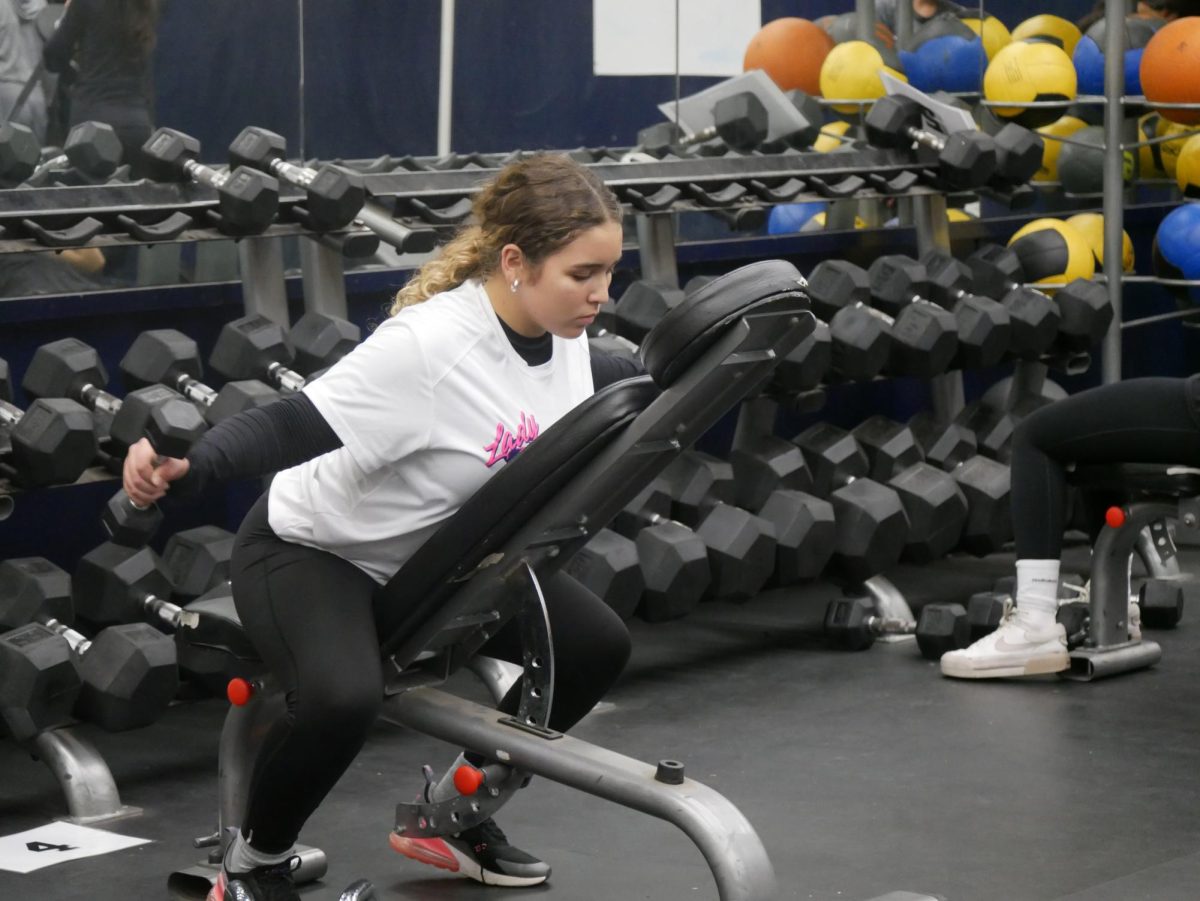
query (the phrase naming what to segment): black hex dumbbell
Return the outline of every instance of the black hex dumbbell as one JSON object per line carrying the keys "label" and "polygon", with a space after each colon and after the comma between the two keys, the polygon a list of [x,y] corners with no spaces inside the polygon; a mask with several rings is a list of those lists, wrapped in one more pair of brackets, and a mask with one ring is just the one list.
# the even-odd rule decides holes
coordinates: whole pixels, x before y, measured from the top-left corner
{"label": "black hex dumbbell", "polygon": [[436,232],[430,228],[410,229],[396,221],[377,201],[368,198],[360,175],[329,164],[323,164],[316,168],[294,164],[286,161],[286,140],[281,136],[262,128],[248,127],[235,138],[229,149],[231,166],[245,166],[267,172],[286,182],[306,189],[306,201],[300,216],[310,228],[319,231],[342,229],[357,219],[398,250],[415,253],[429,252],[436,244]]}
{"label": "black hex dumbbell", "polygon": [[760,149],[765,153],[782,152],[788,148],[800,150],[810,148],[820,136],[824,118],[820,101],[816,98],[798,89],[789,89],[783,94],[804,121],[804,125],[785,134],[781,138],[764,143]]}
{"label": "black hex dumbbell", "polygon": [[168,539],[163,549],[162,560],[171,584],[178,595],[195,598],[224,583],[229,580],[229,568],[235,536],[226,530],[214,525],[204,525],[175,533]]}
{"label": "black hex dumbbell", "polygon": [[866,271],[845,260],[827,260],[817,265],[808,276],[808,291],[815,315],[829,324],[829,334],[831,345],[831,372],[851,381],[866,381],[872,379],[884,370],[890,358],[894,320],[869,306],[870,294],[869,280]]}
{"label": "black hex dumbbell", "polygon": [[[954,267],[938,266],[938,278],[932,278],[924,263],[902,255],[887,255],[876,260],[868,270],[876,303],[885,304],[890,311],[907,298],[927,299],[952,312],[958,339],[957,352],[949,365],[955,369],[973,369],[990,367],[1000,362],[1007,351],[1011,340],[1011,321],[1008,311],[997,301],[971,294],[966,289],[970,273],[957,273]],[[965,275],[961,280],[955,275]]]}
{"label": "black hex dumbbell", "polygon": [[605,527],[599,530],[584,546],[574,553],[564,568],[565,572],[601,599],[624,620],[632,618],[639,606],[645,583],[635,543],[630,539]]}
{"label": "black hex dumbbell", "polygon": [[120,140],[112,126],[102,122],[86,121],[72,127],[68,134],[61,153],[43,161],[38,165],[27,181],[32,186],[48,184],[56,174],[61,174],[66,169],[72,169],[90,179],[104,179],[113,174],[122,161],[123,149]]}
{"label": "black hex dumbbell", "polygon": [[279,189],[277,180],[265,173],[245,166],[239,166],[229,172],[220,172],[198,162],[200,144],[195,138],[170,128],[159,128],[142,147],[145,168],[151,178],[162,181],[194,181],[216,189],[218,196],[217,226],[225,233],[237,236],[260,233],[273,222],[278,208]]}
{"label": "black hex dumbbell", "polygon": [[354,324],[342,318],[315,311],[308,311],[291,327],[288,337],[295,356],[292,362],[293,368],[307,379],[311,379],[352,351],[361,342],[361,330]]}
{"label": "black hex dumbbell", "polygon": [[[962,299],[969,298],[989,304],[998,303],[1006,311],[1009,322],[1006,353],[1018,358],[1037,358],[1048,352],[1057,335],[1060,317],[1057,306],[1046,302],[1046,298],[1038,292],[1025,290],[1010,291],[1002,297],[989,300],[975,295],[975,280],[971,267],[942,250],[933,249],[922,255],[920,263],[925,266],[931,286],[932,299],[950,309]],[[960,342],[967,343],[961,318],[959,324]],[[993,343],[1001,343],[993,337]]]}
{"label": "black hex dumbbell", "polygon": [[286,141],[282,136],[264,129],[251,126],[243,129],[229,146],[230,167],[242,166],[264,171],[284,181],[305,189],[306,197],[303,209],[298,214],[308,227],[318,231],[338,230],[349,225],[362,207],[366,197],[361,175],[327,164],[314,168],[292,164],[286,160]]}
{"label": "black hex dumbbell", "polygon": [[41,148],[38,140],[27,126],[12,122],[5,122],[0,127],[0,184],[14,186],[25,181],[33,174],[41,155]]}
{"label": "black hex dumbbell", "polygon": [[719,138],[729,148],[745,151],[754,149],[765,141],[769,132],[768,113],[761,100],[751,92],[740,92],[717,100],[713,108],[714,124],[691,135],[685,135],[674,122],[663,122],[642,130],[638,135],[638,146],[648,153],[660,154]]}
{"label": "black hex dumbbell", "polygon": [[23,484],[33,487],[74,482],[86,470],[98,453],[98,446],[91,414],[88,410],[73,400],[63,398],[37,399],[24,411],[6,400],[0,400],[0,426],[5,432],[8,446],[7,463],[16,479]]}
{"label": "black hex dumbbell", "polygon": [[883,618],[875,614],[872,602],[865,598],[844,598],[831,601],[827,607],[824,622],[824,635],[832,646],[846,650],[863,650],[871,646],[878,636],[915,634],[920,652],[925,659],[938,660],[946,652],[967,646],[969,642],[969,629],[966,611],[960,604],[928,604],[922,608],[915,622]]}
{"label": "black hex dumbbell", "polygon": [[946,136],[924,127],[925,110],[916,100],[898,95],[888,95],[877,100],[871,107],[864,121],[869,142],[880,147],[905,147],[915,143],[936,154],[938,180],[951,189],[972,189],[985,185],[996,171],[997,161],[995,145],[991,137],[977,130],[955,131]]}
{"label": "black hex dumbbell", "polygon": [[[955,316],[919,292],[929,293],[924,268],[916,261],[902,255],[884,255],[873,261],[868,269],[868,278],[873,305],[900,322],[901,316],[906,311],[919,317],[923,339],[916,354],[909,350],[903,359],[904,374],[928,378],[943,372],[956,361],[959,353],[959,338]],[[899,323],[893,330],[894,334],[904,330]]]}
{"label": "black hex dumbbell", "polygon": [[303,376],[289,368],[294,358],[294,351],[288,342],[286,334],[281,326],[260,314],[252,314],[227,323],[221,329],[209,359],[210,367],[228,380],[261,379],[284,392],[293,393],[301,390],[307,382]]}
{"label": "black hex dumbbell", "polygon": [[125,383],[131,387],[144,387],[157,384],[163,384],[177,391],[202,408],[209,423],[214,425],[221,420],[244,410],[265,405],[279,399],[278,391],[256,379],[228,381],[218,392],[202,382],[203,369],[196,342],[175,329],[156,329],[140,333],[119,363]]}
{"label": "black hex dumbbell", "polygon": [[70,627],[73,617],[69,575],[43,557],[13,559],[0,563],[0,628],[15,629],[36,622],[68,643],[76,659],[81,686],[73,710],[78,716],[109,731],[121,731],[146,725],[157,719],[176,695],[179,683],[174,642],[147,624],[123,624],[101,630],[92,640]]}
{"label": "black hex dumbbell", "polygon": [[1019,257],[1012,249],[994,244],[985,244],[975,250],[965,261],[973,273],[976,291],[989,297],[1002,298],[1014,291],[1030,292],[1057,306],[1060,318],[1056,345],[1069,353],[1085,350],[1103,340],[1114,313],[1106,289],[1102,284],[1085,279],[1076,279],[1055,291],[1052,297],[1025,286],[1025,276]]}
{"label": "black hex dumbbell", "polygon": [[152,618],[173,629],[195,627],[198,617],[166,599],[171,595],[172,586],[160,559],[149,547],[133,548],[106,541],[79,558],[72,583],[72,598],[76,614],[81,620],[96,628]]}

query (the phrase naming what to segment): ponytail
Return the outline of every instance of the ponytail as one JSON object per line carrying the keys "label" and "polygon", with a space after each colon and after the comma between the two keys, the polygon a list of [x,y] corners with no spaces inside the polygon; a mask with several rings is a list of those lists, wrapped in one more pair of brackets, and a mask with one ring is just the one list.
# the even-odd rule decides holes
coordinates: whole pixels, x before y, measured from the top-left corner
{"label": "ponytail", "polygon": [[426,262],[397,294],[388,314],[394,316],[404,308],[424,301],[436,294],[456,287],[468,279],[482,275],[486,241],[482,228],[477,225],[472,225],[459,232],[450,242],[443,246],[438,256]]}

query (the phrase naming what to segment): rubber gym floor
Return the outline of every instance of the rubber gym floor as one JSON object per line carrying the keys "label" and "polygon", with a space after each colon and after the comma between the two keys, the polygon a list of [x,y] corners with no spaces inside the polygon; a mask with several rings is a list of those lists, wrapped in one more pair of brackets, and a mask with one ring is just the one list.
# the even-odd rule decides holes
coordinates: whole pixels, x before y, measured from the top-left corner
{"label": "rubber gym floor", "polygon": [[[634,656],[618,687],[572,734],[643,760],[680,759],[690,775],[730,798],[756,827],[775,866],[781,900],[858,901],[903,888],[959,901],[1192,901],[1200,895],[1200,729],[1197,724],[1200,610],[1188,609],[1176,631],[1146,633],[1163,645],[1164,658],[1155,668],[1087,684],[1057,680],[963,683],[947,680],[908,643],[879,644],[860,654],[824,649],[817,632],[825,604],[838,589],[816,584],[766,593],[745,605],[709,604],[684,620],[656,625],[633,622]],[[655,819],[538,779],[497,817],[514,842],[546,858],[555,868],[549,884],[533,889],[490,889],[400,857],[387,848],[394,804],[419,790],[421,764],[448,765],[454,749],[381,720],[361,755],[310,822],[301,840],[327,851],[330,869],[324,880],[301,890],[304,899],[333,898],[354,879],[370,878],[379,898],[442,901],[491,898],[634,899],[717,899],[717,892],[703,858],[681,831]],[[214,700],[175,705],[157,724],[129,734],[88,732],[114,771],[124,802],[144,811],[105,828],[154,841],[136,848],[59,864],[24,876],[0,870],[0,899],[164,899],[168,873],[201,859],[190,840],[215,826],[216,753],[225,703]],[[62,798],[48,770],[11,743],[0,743],[0,837],[39,826],[64,813]],[[1011,570],[1011,556],[956,558],[889,574],[914,604],[963,598]],[[1087,547],[1069,548],[1066,567],[1085,568]],[[452,686],[482,700],[480,686],[465,675]],[[1187,550],[1184,569],[1200,567],[1200,551]]]}

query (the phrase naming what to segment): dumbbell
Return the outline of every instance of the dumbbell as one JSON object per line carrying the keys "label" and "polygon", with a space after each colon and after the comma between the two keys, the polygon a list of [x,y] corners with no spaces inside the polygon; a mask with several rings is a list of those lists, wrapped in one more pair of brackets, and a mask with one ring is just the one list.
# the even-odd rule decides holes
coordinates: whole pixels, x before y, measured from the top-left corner
{"label": "dumbbell", "polygon": [[[147,624],[122,624],[101,630],[92,640],[70,627],[73,616],[69,575],[42,557],[11,559],[0,564],[0,628],[16,629],[34,622],[66,641],[76,658],[81,686],[73,709],[80,717],[109,731],[121,731],[146,725],[158,718],[178,693],[179,679],[174,642]],[[27,665],[36,669],[37,654],[27,658]],[[45,689],[35,686],[33,694]],[[37,686],[37,680],[26,684]]]}
{"label": "dumbbell", "polygon": [[953,190],[967,190],[981,187],[991,179],[997,168],[997,156],[994,142],[990,136],[977,130],[953,131],[948,136],[923,128],[924,108],[916,100],[898,95],[887,95],[876,100],[867,113],[865,124],[868,141],[876,146],[902,148],[915,143],[937,154],[937,180]]}
{"label": "dumbbell", "polygon": [[[1060,316],[1057,306],[1046,302],[1045,296],[1031,290],[1015,290],[993,299],[992,303],[998,301],[1007,313],[1010,325],[1007,337],[1007,352],[1014,357],[1026,359],[1038,358],[1048,352],[1054,341],[1058,331]],[[920,261],[925,267],[930,282],[932,299],[950,310],[961,300],[970,297],[978,299],[972,270],[966,263],[941,250],[933,249],[922,256]],[[960,342],[965,342],[961,319],[959,325]]]}
{"label": "dumbbell", "polygon": [[112,175],[121,162],[123,153],[121,142],[112,126],[102,122],[86,121],[76,125],[70,129],[61,153],[39,163],[26,182],[33,186],[44,185],[64,169],[71,168],[92,179],[104,179]]}
{"label": "dumbbell", "polygon": [[1102,340],[1112,319],[1113,311],[1104,285],[1085,279],[1076,279],[1055,291],[1052,298],[1023,285],[1024,273],[1018,256],[1009,248],[994,244],[985,244],[975,250],[966,260],[973,274],[976,291],[992,298],[1004,298],[1009,292],[1018,291],[1030,292],[1045,298],[1045,302],[1056,305],[1060,315],[1056,345],[1068,352],[1083,351]]}
{"label": "dumbbell", "polygon": [[646,585],[636,546],[632,540],[605,527],[597,531],[587,543],[576,551],[564,567],[565,572],[601,599],[624,620],[632,618],[638,607]]}
{"label": "dumbbell", "polygon": [[866,598],[842,598],[829,602],[824,619],[824,634],[829,644],[840,649],[857,651],[869,648],[880,635],[915,635],[921,656],[929,660],[939,660],[946,652],[967,646],[969,642],[969,630],[966,611],[960,604],[927,604],[921,610],[915,622],[881,617],[876,614],[871,600]]}
{"label": "dumbbell", "polygon": [[[903,255],[884,255],[873,261],[867,271],[872,305],[896,319],[898,323],[892,333],[902,332],[901,316],[908,310],[910,316],[919,314],[918,321],[925,339],[919,348],[924,352],[906,355],[903,373],[928,378],[943,372],[957,359],[959,340],[955,316],[927,298],[911,291],[913,287],[924,287],[924,281],[918,278],[914,284],[912,276],[922,274],[924,269],[916,269],[920,264]],[[936,336],[936,342],[929,337]]]}
{"label": "dumbbell", "polygon": [[282,326],[258,314],[253,314],[227,323],[222,328],[210,355],[209,364],[214,370],[228,380],[262,379],[287,394],[301,391],[306,382],[304,377],[289,367],[295,357]]}
{"label": "dumbbell", "polygon": [[32,487],[72,483],[86,470],[98,453],[98,445],[91,413],[75,401],[64,398],[36,399],[25,412],[6,399],[0,399],[0,426],[7,432],[9,465],[19,481]]}
{"label": "dumbbell", "polygon": [[159,329],[140,332],[119,364],[126,385],[138,388],[156,384],[163,384],[177,391],[202,408],[209,423],[214,424],[244,410],[262,406],[280,399],[277,391],[257,379],[230,381],[217,392],[199,380],[204,373],[196,342],[175,329]]}
{"label": "dumbbell", "polygon": [[108,381],[108,374],[96,350],[76,338],[65,338],[40,346],[35,352],[22,380],[22,389],[33,398],[69,398],[82,404],[104,418],[112,417],[109,433],[115,432],[121,445],[126,448],[140,438],[142,430],[152,430],[156,448],[164,456],[182,456],[208,427],[195,409],[176,393],[159,391],[140,396],[127,412],[123,401],[104,389]]}
{"label": "dumbbell", "polygon": [[241,624],[235,608],[229,583],[225,581],[187,604],[185,609],[198,619],[194,627],[177,630],[174,635],[180,671],[189,682],[198,685],[209,695],[224,697],[230,680],[234,678],[252,679],[262,674],[265,666]]}
{"label": "dumbbell", "polygon": [[997,157],[996,172],[990,184],[1003,190],[1028,183],[1041,167],[1044,151],[1044,140],[1033,131],[1010,121],[992,135]]}
{"label": "dumbbell", "polygon": [[854,381],[867,381],[877,376],[887,365],[891,351],[891,339],[894,323],[890,318],[868,306],[870,295],[867,273],[859,267],[844,260],[828,260],[817,264],[808,277],[808,292],[816,317],[828,323],[831,349],[831,371],[842,378]]}
{"label": "dumbbell", "polygon": [[672,309],[683,302],[685,291],[644,280],[636,280],[630,284],[613,306],[612,317],[612,329],[618,335],[638,345],[645,339],[646,334]]}
{"label": "dumbbell", "polygon": [[732,468],[729,463],[691,449],[681,454],[667,466],[655,482],[656,488],[669,499],[671,518],[695,532],[705,545],[712,579],[706,597],[745,601],[758,593],[771,579],[776,569],[777,539],[770,523],[734,504]]}
{"label": "dumbbell", "polygon": [[237,236],[263,232],[273,221],[277,211],[279,194],[278,181],[267,174],[245,166],[239,166],[228,172],[220,172],[198,162],[200,144],[195,138],[170,128],[158,128],[142,147],[144,167],[151,178],[161,181],[190,180],[216,189],[218,196],[217,226],[223,232]]}
{"label": "dumbbell", "polygon": [[786,134],[778,139],[763,143],[760,149],[765,153],[775,153],[782,152],[789,148],[799,150],[810,148],[820,135],[824,118],[820,101],[800,89],[789,89],[783,93],[788,101],[804,120],[806,124],[800,128]]}
{"label": "dumbbell", "polygon": [[361,331],[358,326],[345,319],[316,311],[308,311],[291,327],[288,337],[294,353],[292,367],[307,379],[311,379],[351,352],[361,342]]}
{"label": "dumbbell", "polygon": [[660,154],[720,138],[726,146],[736,150],[747,151],[754,149],[765,141],[769,131],[768,113],[761,100],[751,92],[741,92],[719,99],[713,106],[714,124],[691,135],[685,135],[674,122],[662,122],[638,132],[638,147],[649,153]]}
{"label": "dumbbell", "polygon": [[0,634],[0,722],[6,732],[19,742],[25,742],[41,733],[73,722],[73,712],[82,687],[79,671],[67,640],[42,624],[32,623]]}
{"label": "dumbbell", "polygon": [[133,548],[106,541],[79,558],[72,583],[72,598],[76,614],[82,621],[95,628],[148,619],[157,620],[172,629],[193,628],[199,623],[196,615],[167,600],[171,593],[172,587],[161,561],[149,547]]}
{"label": "dumbbell", "polygon": [[204,525],[175,533],[168,539],[162,553],[162,561],[171,585],[178,596],[195,598],[229,581],[229,568],[235,537],[231,532],[214,525]]}
{"label": "dumbbell", "polygon": [[1139,602],[1141,622],[1144,627],[1155,629],[1175,628],[1181,620],[1184,610],[1184,604],[1191,583],[1169,578],[1148,578],[1139,588]]}
{"label": "dumbbell", "polygon": [[[1007,576],[996,580],[992,589],[973,593],[968,600],[966,607],[972,643],[992,632],[998,627],[1012,606],[1015,589],[1015,576]],[[1069,639],[1081,629],[1086,630],[1087,604],[1060,603],[1058,621],[1064,625]],[[1059,578],[1056,596],[1060,602],[1078,599],[1087,580],[1084,576],[1065,572]],[[1081,619],[1078,614],[1081,607],[1084,615]]]}
{"label": "dumbbell", "polygon": [[1011,336],[1011,321],[1007,310],[999,302],[970,294],[948,277],[954,270],[944,267],[939,268],[939,279],[934,281],[923,263],[907,256],[894,254],[882,256],[873,262],[868,271],[872,293],[875,303],[894,315],[904,304],[931,301],[952,313],[958,339],[957,352],[949,364],[954,369],[973,369],[990,367],[1000,362],[1009,347]]}
{"label": "dumbbell", "polygon": [[361,175],[330,164],[323,164],[315,168],[294,164],[286,160],[286,139],[266,129],[251,126],[242,130],[229,147],[230,166],[244,166],[269,173],[283,181],[305,189],[306,201],[301,216],[311,229],[321,231],[341,229],[358,220],[398,250],[415,253],[429,252],[436,244],[436,232],[431,229],[409,229],[399,223],[366,192]]}
{"label": "dumbbell", "polygon": [[0,184],[14,186],[25,181],[33,174],[41,155],[40,143],[28,127],[14,122],[5,122],[0,127]]}

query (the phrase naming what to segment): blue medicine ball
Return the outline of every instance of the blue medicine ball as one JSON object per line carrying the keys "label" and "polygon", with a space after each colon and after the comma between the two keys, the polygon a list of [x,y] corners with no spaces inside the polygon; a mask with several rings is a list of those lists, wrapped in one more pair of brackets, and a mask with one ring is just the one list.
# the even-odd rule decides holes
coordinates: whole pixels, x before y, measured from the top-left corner
{"label": "blue medicine ball", "polygon": [[978,36],[968,39],[958,35],[945,35],[928,39],[913,51],[900,51],[899,55],[910,84],[927,93],[939,90],[955,92],[975,92],[980,90],[982,77],[987,63],[982,41]]}
{"label": "blue medicine ball", "polygon": [[[1184,203],[1172,211],[1161,221],[1154,240],[1153,249],[1153,266],[1155,274],[1164,278],[1200,279],[1200,203]],[[1173,291],[1179,297],[1189,296],[1195,303],[1196,297],[1188,290],[1178,288]]]}
{"label": "blue medicine ball", "polygon": [[816,214],[825,211],[827,204],[823,202],[814,201],[802,203],[782,204],[773,207],[769,215],[767,225],[767,232],[772,235],[796,233]]}
{"label": "blue medicine ball", "polygon": [[[1104,94],[1104,48],[1106,40],[1106,22],[1102,19],[1092,25],[1076,45],[1073,55],[1073,62],[1076,70],[1079,94]],[[1140,79],[1140,64],[1145,45],[1165,20],[1132,16],[1125,21],[1124,90],[1125,95],[1140,95],[1142,91]]]}

